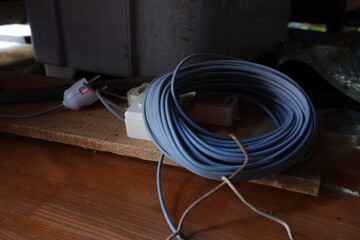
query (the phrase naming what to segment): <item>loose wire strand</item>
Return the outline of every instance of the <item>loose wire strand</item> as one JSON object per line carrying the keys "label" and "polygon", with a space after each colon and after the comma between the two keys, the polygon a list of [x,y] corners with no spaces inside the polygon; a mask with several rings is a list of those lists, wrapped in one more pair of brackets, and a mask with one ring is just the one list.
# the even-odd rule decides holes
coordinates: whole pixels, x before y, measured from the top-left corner
{"label": "loose wire strand", "polygon": [[[171,235],[167,238],[167,240],[171,240],[172,239],[181,232],[181,230],[187,216],[191,211],[191,210],[204,200],[212,195],[226,185],[226,183],[222,182],[214,188],[192,203],[184,212],[180,219],[177,230]],[[249,161],[249,157],[245,148],[241,142],[237,139],[235,135],[231,134],[229,136],[234,140],[243,153],[245,157],[245,160],[241,167],[236,170],[229,178],[231,179],[233,178],[243,170],[247,165]]]}
{"label": "loose wire strand", "polygon": [[272,215],[260,210],[253,205],[244,198],[243,196],[236,188],[227,177],[223,176],[222,179],[233,191],[239,198],[242,202],[252,210],[257,213],[263,216],[280,224],[286,229],[288,235],[290,240],[295,240],[290,227],[285,221]]}
{"label": "loose wire strand", "polygon": [[4,114],[0,114],[0,118],[18,119],[23,119],[36,117],[41,116],[59,109],[65,106],[62,104],[55,106],[44,110],[36,113],[28,114],[16,115]]}
{"label": "loose wire strand", "polygon": [[278,218],[258,209],[245,199],[239,192],[231,182],[230,180],[234,178],[238,174],[246,167],[249,161],[249,157],[247,152],[245,148],[241,142],[232,134],[228,135],[234,140],[245,156],[245,160],[241,167],[236,171],[228,178],[224,176],[222,178],[223,182],[218,185],[214,188],[192,203],[184,212],[180,219],[180,220],[177,228],[175,232],[172,227],[173,233],[166,240],[170,240],[177,236],[180,239],[182,239],[180,235],[183,225],[187,216],[191,211],[195,207],[204,200],[212,195],[219,190],[224,186],[225,186],[227,183],[234,192],[244,203],[244,204],[257,213],[261,215],[279,223],[284,226],[289,236],[290,240],[295,240],[288,224],[284,221]]}
{"label": "loose wire strand", "polygon": [[124,100],[127,100],[127,97],[125,96],[119,95],[109,91],[101,88],[101,92],[114,97]]}
{"label": "loose wire strand", "polygon": [[115,108],[120,111],[122,112],[126,112],[127,111],[123,108],[119,106],[103,96],[102,95],[101,93],[104,93],[113,96],[120,96],[113,93],[107,91],[103,89],[98,88],[95,92],[97,96],[99,99],[108,110],[116,117],[120,120],[124,122],[125,120],[126,119],[113,109]]}

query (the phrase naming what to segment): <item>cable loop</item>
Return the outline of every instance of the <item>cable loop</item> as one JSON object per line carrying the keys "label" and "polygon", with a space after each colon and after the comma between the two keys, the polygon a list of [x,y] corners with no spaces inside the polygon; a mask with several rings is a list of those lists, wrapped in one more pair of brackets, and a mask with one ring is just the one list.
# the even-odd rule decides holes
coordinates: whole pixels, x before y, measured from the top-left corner
{"label": "cable loop", "polygon": [[[220,95],[225,93],[231,95],[236,95],[254,102],[266,112],[272,120],[277,128],[269,133],[260,136],[248,138],[239,138],[252,157],[248,165],[234,180],[239,181],[255,179],[275,174],[284,170],[298,162],[304,161],[308,157],[314,146],[316,129],[316,117],[313,105],[304,91],[291,79],[285,75],[275,70],[265,66],[233,58],[216,55],[204,55],[194,54],[182,60],[174,70],[158,77],[151,82],[144,94],[142,110],[146,129],[151,139],[160,151],[175,162],[196,174],[210,179],[221,180],[221,176],[229,176],[241,166],[246,159],[232,139],[215,134],[204,129],[190,119],[181,107],[178,98],[182,94],[194,91],[207,91],[216,92]],[[187,61],[199,57],[213,57],[221,60],[211,60],[183,66]]]}

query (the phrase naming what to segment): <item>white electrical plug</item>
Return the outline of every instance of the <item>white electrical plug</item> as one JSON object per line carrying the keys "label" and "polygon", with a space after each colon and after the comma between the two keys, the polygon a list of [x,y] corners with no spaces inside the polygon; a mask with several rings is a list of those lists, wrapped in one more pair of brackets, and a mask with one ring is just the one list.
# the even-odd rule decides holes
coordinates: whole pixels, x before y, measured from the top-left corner
{"label": "white electrical plug", "polygon": [[133,138],[145,140],[151,140],[146,130],[146,129],[141,108],[142,108],[142,100],[143,94],[141,93],[135,100],[125,113],[125,122],[126,130],[128,137]]}
{"label": "white electrical plug", "polygon": [[[220,126],[231,126],[237,115],[239,108],[239,96],[221,96],[197,103],[186,113],[193,121],[217,125]],[[140,87],[134,88],[128,91],[128,100],[132,98],[130,107],[128,109],[125,113],[125,120],[126,130],[128,137],[145,140],[151,140],[146,130],[142,112],[143,93],[146,89],[147,85],[141,85]],[[190,98],[190,100],[195,96],[194,92],[182,95],[182,99]]]}
{"label": "white electrical plug", "polygon": [[140,94],[142,94],[146,89],[149,84],[150,83],[144,83],[138,87],[133,88],[131,89],[127,92],[127,96],[128,106],[130,106],[139,98]]}
{"label": "white electrical plug", "polygon": [[80,110],[82,107],[90,105],[96,101],[98,100],[98,98],[95,92],[88,84],[92,82],[99,78],[100,77],[99,75],[94,78],[88,81],[84,78],[81,79],[75,83],[69,88],[64,92],[63,99],[63,104],[66,108],[74,110]]}
{"label": "white electrical plug", "polygon": [[228,127],[232,126],[232,125],[238,114],[239,108],[239,96],[218,96],[218,97],[210,99],[206,101],[197,103],[186,113],[190,119],[196,122]]}
{"label": "white electrical plug", "polygon": [[136,87],[131,89],[127,92],[127,96],[129,107],[125,114],[125,122],[126,130],[128,137],[133,138],[145,140],[151,140],[146,130],[142,112],[141,107],[142,109],[142,98],[145,91],[149,83],[144,83],[138,87]]}

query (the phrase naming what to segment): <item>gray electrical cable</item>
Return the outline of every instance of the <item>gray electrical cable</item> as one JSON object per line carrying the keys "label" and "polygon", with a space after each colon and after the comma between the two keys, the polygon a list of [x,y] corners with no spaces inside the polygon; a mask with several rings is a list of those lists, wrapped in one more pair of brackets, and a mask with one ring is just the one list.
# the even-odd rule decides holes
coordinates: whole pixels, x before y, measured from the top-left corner
{"label": "gray electrical cable", "polygon": [[[174,232],[166,240],[170,240],[177,236],[179,236],[178,239],[183,239],[178,235],[180,234],[183,224],[187,216],[193,208],[197,206],[201,202],[219,190],[227,184],[240,199],[243,203],[255,212],[269,219],[279,223],[284,226],[288,234],[290,240],[294,240],[295,239],[292,233],[291,229],[287,223],[281,219],[278,218],[258,209],[245,199],[230,181],[232,179],[244,169],[247,165],[249,161],[249,157],[247,152],[245,148],[237,138],[232,134],[228,135],[236,142],[238,146],[245,155],[245,160],[242,166],[228,178],[224,176],[222,178],[223,182],[218,185],[210,191],[192,203],[184,212],[180,219],[177,229],[172,228]],[[165,216],[168,221],[169,225],[173,225],[171,220],[166,209],[163,197],[161,188],[160,177],[161,171],[158,171],[157,179],[159,192],[162,194],[159,197],[162,209]],[[162,158],[159,163],[161,167],[162,162]]]}
{"label": "gray electrical cable", "polygon": [[106,90],[101,88],[98,89],[101,91],[101,92],[114,97],[124,100],[127,100],[127,97],[126,96],[122,96]]}
{"label": "gray electrical cable", "polygon": [[[299,85],[285,75],[273,69],[257,64],[223,56],[213,55],[191,55],[180,62],[173,72],[169,72],[158,77],[151,82],[144,94],[142,111],[146,129],[151,139],[163,154],[159,162],[157,180],[160,203],[165,217],[173,233],[168,239],[179,234],[183,222],[188,212],[204,199],[218,190],[228,182],[222,178],[228,176],[236,181],[250,180],[278,173],[288,168],[298,162],[304,161],[310,154],[315,143],[316,125],[316,116],[314,108],[309,98]],[[262,108],[273,121],[277,129],[266,134],[256,137],[239,139],[252,157],[246,166],[247,153],[239,151],[239,147],[227,138],[212,133],[202,128],[190,119],[180,105],[178,96],[193,91],[217,92],[222,95],[238,96],[252,101]],[[164,155],[194,173],[207,178],[225,181],[193,203],[184,213],[176,230],[167,212],[162,195],[160,176],[162,160]],[[214,57],[223,59],[196,63],[183,68],[184,63],[195,57]],[[288,231],[288,225],[278,221],[284,225]],[[243,166],[242,171],[236,171]],[[293,235],[289,234],[290,239]]]}
{"label": "gray electrical cable", "polygon": [[[314,108],[309,98],[299,85],[285,75],[275,70],[265,66],[225,56],[197,54],[183,59],[173,71],[162,75],[154,79],[147,88],[143,96],[142,112],[146,129],[152,141],[162,153],[159,161],[157,178],[159,199],[166,219],[173,232],[169,239],[179,234],[183,222],[192,208],[225,185],[228,184],[241,200],[252,209],[257,209],[249,204],[236,190],[228,179],[235,181],[241,181],[260,178],[278,173],[299,162],[305,161],[311,153],[315,143],[316,125],[316,116]],[[221,96],[225,95],[241,97],[252,101],[262,108],[274,122],[276,129],[264,135],[248,138],[230,139],[205,130],[190,119],[180,105],[179,96],[192,91],[207,92],[216,92]],[[211,179],[222,180],[221,184],[193,203],[183,215],[176,230],[167,213],[162,194],[160,178],[162,162],[164,155],[195,174]],[[106,107],[120,120],[125,121],[112,107],[118,108],[115,104],[103,97],[98,89],[96,94]],[[209,57],[221,59],[202,62],[183,67],[186,62],[196,57]],[[288,225],[281,220],[277,221],[275,217],[265,216],[284,225],[291,240],[292,236]],[[243,143],[248,152],[240,148],[238,142]],[[247,152],[252,156],[250,160]]]}
{"label": "gray electrical cable", "polygon": [[59,105],[54,107],[52,107],[50,108],[39,112],[30,114],[16,115],[4,114],[0,114],[1,119],[2,118],[19,119],[31,118],[41,116],[43,115],[51,112],[61,108],[65,106],[62,104]]}
{"label": "gray electrical cable", "polygon": [[116,117],[120,120],[124,122],[125,120],[123,116],[122,116],[113,109],[114,108],[122,112],[123,112],[127,111],[123,108],[114,103],[103,96],[102,95],[101,93],[104,93],[113,96],[117,97],[121,97],[123,100],[122,96],[112,93],[103,89],[98,88],[96,91],[96,94],[99,99],[108,110]]}
{"label": "gray electrical cable", "polygon": [[245,205],[247,205],[250,209],[259,214],[282,225],[286,230],[290,240],[295,240],[295,239],[289,226],[285,221],[265,212],[258,209],[245,199],[235,187],[227,177],[223,176],[222,179],[225,183],[229,185],[229,186],[233,191]]}
{"label": "gray electrical cable", "polygon": [[[204,200],[212,195],[226,185],[226,183],[222,182],[214,188],[195,201],[186,209],[181,217],[177,228],[175,232],[173,229],[173,234],[168,237],[167,240],[170,240],[179,234],[182,228],[184,222],[187,216],[194,207],[195,207]],[[235,141],[239,148],[244,153],[245,159],[244,163],[228,178],[232,179],[238,175],[247,165],[249,161],[249,157],[245,148],[241,142],[232,134],[228,135]],[[157,178],[158,188],[159,196],[159,201],[160,201],[163,212],[167,220],[169,225],[173,225],[171,220],[166,209],[162,193],[160,180],[160,176],[161,172],[158,170]],[[162,162],[162,158],[159,162],[159,163],[161,167]],[[183,239],[180,236],[179,239]]]}
{"label": "gray electrical cable", "polygon": [[222,56],[223,59],[203,62],[183,67],[184,63],[193,58],[206,55],[192,55],[181,61],[174,71],[160,76],[153,80],[149,85],[143,96],[143,104],[142,111],[146,129],[151,139],[160,151],[178,164],[196,174],[210,179],[221,180],[221,176],[229,176],[243,164],[244,156],[235,143],[227,138],[210,132],[202,128],[190,119],[180,105],[178,96],[193,91],[202,91],[217,92],[221,94],[236,95],[252,101],[259,105],[269,116],[273,121],[277,128],[269,133],[256,137],[240,139],[247,149],[252,157],[247,167],[236,177],[236,181],[255,179],[275,174],[284,170],[298,162],[304,161],[310,154],[314,146],[316,129],[316,116],[314,108],[306,93],[295,82],[285,75],[273,69],[258,64]]}

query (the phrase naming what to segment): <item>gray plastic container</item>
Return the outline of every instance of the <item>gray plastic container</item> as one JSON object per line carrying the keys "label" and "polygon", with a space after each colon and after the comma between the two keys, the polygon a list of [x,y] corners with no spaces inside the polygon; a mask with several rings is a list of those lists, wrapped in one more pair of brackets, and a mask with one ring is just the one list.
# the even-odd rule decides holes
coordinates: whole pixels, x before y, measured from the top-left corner
{"label": "gray plastic container", "polygon": [[130,76],[134,75],[145,76],[157,75],[172,69],[182,58],[190,54],[199,52],[220,53],[247,59],[251,59],[278,43],[286,34],[291,2],[290,0],[153,0],[91,0],[81,1],[59,0],[27,0],[26,4],[32,32],[32,39],[37,60],[53,66],[68,67],[75,69],[119,76]]}

